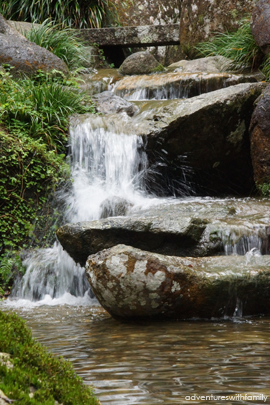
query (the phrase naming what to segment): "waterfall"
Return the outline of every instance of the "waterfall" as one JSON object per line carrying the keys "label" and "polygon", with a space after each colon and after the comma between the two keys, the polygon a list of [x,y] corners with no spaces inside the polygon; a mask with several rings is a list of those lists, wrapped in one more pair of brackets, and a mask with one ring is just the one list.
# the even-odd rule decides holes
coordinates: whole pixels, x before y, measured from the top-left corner
{"label": "waterfall", "polygon": [[[145,153],[142,149],[142,139],[134,135],[124,135],[118,127],[111,130],[107,128],[102,118],[98,116],[81,122],[75,122],[70,128],[70,152],[69,159],[71,167],[71,176],[73,180],[71,191],[59,193],[58,197],[65,206],[65,222],[76,222],[84,220],[92,220],[127,212],[130,207],[141,202],[146,197],[143,188],[143,176],[147,166],[147,158]],[[56,241],[53,247],[46,249],[40,249],[28,254],[23,263],[27,270],[22,280],[15,285],[12,293],[12,297],[34,301],[43,300],[47,297],[58,298],[67,293],[74,296],[84,297],[91,294],[90,288],[85,276],[83,268],[76,264]]]}

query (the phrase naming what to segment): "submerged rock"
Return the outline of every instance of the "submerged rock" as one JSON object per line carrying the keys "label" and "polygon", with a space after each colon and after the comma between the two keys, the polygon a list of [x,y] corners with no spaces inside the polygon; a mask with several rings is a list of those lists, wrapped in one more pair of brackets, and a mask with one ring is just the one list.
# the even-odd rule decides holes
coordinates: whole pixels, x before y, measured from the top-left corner
{"label": "submerged rock", "polygon": [[109,91],[105,91],[93,97],[93,99],[96,103],[96,108],[98,112],[105,114],[118,113],[122,112],[126,112],[127,115],[132,116],[138,111],[138,107],[133,104],[130,102],[122,98],[117,96],[111,92]]}
{"label": "submerged rock", "polygon": [[24,74],[31,75],[40,70],[47,72],[54,70],[61,71],[67,75],[68,71],[66,64],[62,60],[52,53],[45,49],[29,41],[21,34],[12,27],[4,18],[0,13],[0,64],[8,64],[13,67],[12,74]]}
{"label": "submerged rock", "polygon": [[117,217],[65,225],[57,229],[57,236],[63,247],[76,262],[84,265],[88,256],[102,250],[107,249],[118,244],[127,244],[145,250],[169,255],[182,256],[207,256],[217,254],[231,253],[244,254],[252,248],[258,248],[264,254],[269,253],[269,244],[268,240],[270,203],[250,200],[245,201],[231,200],[224,202],[217,200],[186,199],[170,204],[166,204],[133,213],[126,217]]}
{"label": "submerged rock", "polygon": [[256,2],[256,3],[252,13],[251,30],[257,44],[266,55],[270,52],[270,28],[269,24],[270,18],[270,5],[268,0],[260,0]]}
{"label": "submerged rock", "polygon": [[124,75],[134,75],[147,74],[155,72],[159,68],[160,64],[159,63],[154,57],[154,56],[147,52],[136,52],[125,59],[125,60],[119,69],[119,72]]}
{"label": "submerged rock", "polygon": [[246,258],[240,257],[180,258],[151,253],[123,245],[119,245],[88,257],[86,268],[87,277],[95,295],[101,304],[113,317],[124,320],[133,319],[184,319],[196,317],[207,318],[240,315],[268,314],[270,310],[270,297],[269,292],[270,284],[269,257],[260,258],[259,263],[255,261],[247,263]]}

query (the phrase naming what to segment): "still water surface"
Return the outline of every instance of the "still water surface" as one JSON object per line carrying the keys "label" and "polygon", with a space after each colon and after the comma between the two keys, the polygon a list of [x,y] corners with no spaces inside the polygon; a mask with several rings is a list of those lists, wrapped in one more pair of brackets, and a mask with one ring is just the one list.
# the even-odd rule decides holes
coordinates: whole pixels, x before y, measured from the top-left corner
{"label": "still water surface", "polygon": [[[158,323],[139,323],[135,324],[121,323],[113,319],[100,306],[77,306],[59,305],[57,306],[42,306],[25,309],[20,308],[12,309],[25,319],[32,329],[34,337],[52,351],[72,361],[77,372],[83,379],[86,384],[93,384],[96,393],[103,405],[129,405],[138,404],[142,405],[171,404],[249,404],[270,403],[270,342],[269,335],[270,318],[258,318],[204,321],[193,321]],[[257,400],[236,400],[192,401],[184,398],[195,395],[213,395],[246,394],[249,393],[259,393],[269,397],[265,402]]]}

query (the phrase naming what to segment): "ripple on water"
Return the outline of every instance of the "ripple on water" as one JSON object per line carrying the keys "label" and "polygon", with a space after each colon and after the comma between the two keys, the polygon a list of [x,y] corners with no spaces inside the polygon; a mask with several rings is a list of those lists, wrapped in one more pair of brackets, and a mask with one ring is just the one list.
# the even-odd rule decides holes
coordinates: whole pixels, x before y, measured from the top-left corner
{"label": "ripple on water", "polygon": [[[55,353],[59,354],[72,361],[76,370],[86,384],[93,385],[102,405],[171,404],[199,403],[200,402],[184,400],[187,395],[224,395],[240,393],[244,394],[253,391],[270,396],[269,380],[270,370],[270,349],[269,332],[270,318],[242,319],[235,321],[215,320],[211,322],[196,321],[157,323],[141,323],[133,324],[116,322],[100,306],[70,306],[64,305],[53,307],[43,305],[27,309],[12,308],[24,318],[32,329],[34,337]],[[246,404],[250,402],[244,400],[230,403]],[[4,309],[8,309],[7,304],[1,304]],[[217,405],[225,401],[215,401]]]}

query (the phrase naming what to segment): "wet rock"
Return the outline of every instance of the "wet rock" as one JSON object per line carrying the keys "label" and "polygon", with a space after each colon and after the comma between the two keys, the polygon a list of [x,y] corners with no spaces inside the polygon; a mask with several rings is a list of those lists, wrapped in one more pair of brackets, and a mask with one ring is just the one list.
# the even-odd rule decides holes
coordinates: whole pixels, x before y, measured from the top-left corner
{"label": "wet rock", "polygon": [[159,63],[150,53],[146,52],[136,52],[125,59],[125,60],[119,69],[120,73],[124,75],[134,75],[147,74],[155,72],[159,67]]}
{"label": "wet rock", "polygon": [[265,54],[268,54],[270,51],[270,4],[268,0],[260,0],[256,2],[254,9],[252,13],[251,30],[257,44]]}
{"label": "wet rock", "polygon": [[255,101],[265,87],[266,83],[244,83],[211,92],[187,99],[138,101],[134,102],[141,110],[133,117],[109,114],[103,117],[103,123],[100,122],[100,118],[93,115],[74,117],[73,122],[91,121],[91,127],[110,125],[112,131],[141,136],[144,143],[144,150],[147,154],[150,170],[145,172],[144,179],[147,189],[154,192],[158,195],[186,195],[195,192],[205,195],[219,195],[225,193],[232,195],[248,195],[254,186],[253,173],[250,151],[249,127]]}
{"label": "wet rock", "polygon": [[151,253],[123,245],[119,245],[88,257],[86,268],[87,277],[95,295],[101,304],[113,317],[124,320],[135,319],[184,319],[197,317],[206,318],[240,315],[250,315],[262,313],[268,314],[270,306],[269,290],[270,286],[269,257],[259,263],[255,262],[248,264],[244,257],[180,258]]}
{"label": "wet rock", "polygon": [[127,115],[132,116],[138,111],[138,107],[133,104],[130,102],[122,98],[117,96],[111,92],[109,91],[105,91],[93,97],[93,99],[96,103],[96,108],[98,112],[105,114],[118,113],[122,112],[126,112]]}
{"label": "wet rock", "polygon": [[31,75],[37,72],[37,70],[41,70],[47,72],[54,70],[62,71],[63,73],[67,74],[68,70],[66,64],[59,58],[47,50],[29,41],[21,34],[17,31],[6,21],[2,15],[0,15],[0,64],[8,64],[13,67],[12,72],[14,74],[24,74]]}
{"label": "wet rock", "polygon": [[[57,230],[57,236],[63,247],[76,262],[84,265],[88,256],[104,249],[108,249],[118,244],[127,244],[145,250],[169,255],[182,256],[207,256],[226,252],[230,253],[244,254],[252,248],[260,248],[262,254],[268,254],[270,249],[268,241],[270,203],[249,200],[243,202],[235,200],[229,200],[224,203],[214,200],[205,200],[194,201],[187,199],[178,203],[166,204],[132,213],[125,217],[118,217],[64,225]],[[233,214],[237,211],[237,216]]]}
{"label": "wet rock", "polygon": [[256,107],[252,115],[250,127],[251,141],[251,154],[254,173],[254,179],[256,183],[261,184],[265,183],[269,183],[270,175],[270,85],[268,85],[260,98]]}
{"label": "wet rock", "polygon": [[193,73],[179,72],[177,67],[174,72],[155,75],[129,76],[125,77],[117,83],[114,89],[114,93],[122,97],[132,100],[171,99],[184,98],[188,98],[241,83],[255,82],[260,81],[261,77],[251,74],[250,75],[222,73],[216,73],[194,72]]}
{"label": "wet rock", "polygon": [[82,80],[79,84],[79,88],[84,91],[91,95],[99,94],[106,91],[110,91],[115,83],[124,77],[119,74],[116,69],[101,69],[91,74],[83,74],[80,76]]}
{"label": "wet rock", "polygon": [[133,205],[132,203],[127,200],[123,198],[118,197],[114,196],[116,197],[108,198],[102,202],[100,209],[101,213],[100,214],[100,218],[102,219],[115,216],[125,216],[128,212],[128,211]]}
{"label": "wet rock", "polygon": [[169,72],[180,72],[193,73],[197,72],[212,73],[218,73],[230,70],[231,60],[227,58],[220,56],[213,56],[191,60],[181,60],[177,62],[172,64],[167,68]]}
{"label": "wet rock", "polygon": [[194,53],[194,46],[200,42],[207,41],[218,32],[233,31],[237,29],[244,15],[251,13],[256,2],[256,0],[238,0],[236,3],[235,0],[182,0],[181,5],[180,32],[180,43],[184,52],[191,57]]}

